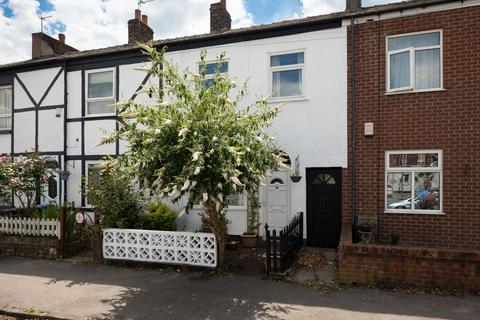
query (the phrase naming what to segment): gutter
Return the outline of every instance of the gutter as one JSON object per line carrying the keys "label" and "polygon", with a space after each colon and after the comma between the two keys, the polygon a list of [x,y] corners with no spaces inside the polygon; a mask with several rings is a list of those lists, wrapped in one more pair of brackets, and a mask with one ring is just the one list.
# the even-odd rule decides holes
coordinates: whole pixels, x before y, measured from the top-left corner
{"label": "gutter", "polygon": [[351,119],[352,123],[351,128],[351,143],[352,165],[351,179],[352,181],[352,187],[351,191],[352,195],[352,240],[354,235],[355,227],[356,198],[356,83],[355,76],[356,72],[355,57],[355,17],[351,16],[351,20],[351,80],[352,100],[351,111],[352,115]]}

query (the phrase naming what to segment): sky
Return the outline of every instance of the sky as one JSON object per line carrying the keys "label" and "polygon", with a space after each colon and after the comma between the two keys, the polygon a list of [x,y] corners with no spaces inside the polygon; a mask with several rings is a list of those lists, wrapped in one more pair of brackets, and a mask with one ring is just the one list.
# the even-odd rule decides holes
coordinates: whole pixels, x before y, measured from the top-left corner
{"label": "sky", "polygon": [[[137,6],[137,0],[0,0],[0,37],[2,45],[0,49],[0,65],[11,62],[26,60],[31,58],[31,33],[40,31],[40,16],[52,16],[44,22],[44,32],[56,38],[59,32],[66,33],[66,43],[80,50],[94,49],[127,43],[127,21],[133,17],[133,13]],[[236,28],[340,11],[345,10],[345,0],[227,0],[227,8],[232,18],[232,28]],[[155,0],[142,5],[142,13],[149,16],[149,23],[155,33],[154,39],[163,39],[209,32],[209,5],[217,0]],[[363,0],[363,5],[367,6],[400,1],[398,0]]]}

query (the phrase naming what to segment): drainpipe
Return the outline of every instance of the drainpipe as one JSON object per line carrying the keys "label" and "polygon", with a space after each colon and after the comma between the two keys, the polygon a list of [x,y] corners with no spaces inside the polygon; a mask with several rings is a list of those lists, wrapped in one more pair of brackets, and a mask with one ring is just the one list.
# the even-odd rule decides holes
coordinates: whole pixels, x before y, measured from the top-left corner
{"label": "drainpipe", "polygon": [[356,91],[355,68],[355,18],[351,16],[351,80],[351,84],[352,100],[351,111],[352,115],[351,119],[352,123],[351,137],[352,169],[352,177],[351,175],[352,183],[352,239],[353,239],[355,227],[356,198]]}
{"label": "drainpipe", "polygon": [[[67,94],[68,96],[67,83],[67,64],[65,59],[64,61],[64,118],[63,129],[64,133],[63,140],[63,170],[66,171],[68,170],[67,159],[67,105],[68,101]],[[68,179],[60,182],[64,184],[63,201],[64,202],[59,204],[62,205],[67,202],[67,189]]]}

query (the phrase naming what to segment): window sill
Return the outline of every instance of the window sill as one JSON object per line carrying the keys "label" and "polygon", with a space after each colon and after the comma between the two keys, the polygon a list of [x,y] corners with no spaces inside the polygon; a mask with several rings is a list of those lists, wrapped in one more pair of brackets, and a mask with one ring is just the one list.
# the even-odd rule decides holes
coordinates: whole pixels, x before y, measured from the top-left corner
{"label": "window sill", "polygon": [[[231,206],[227,208],[224,209],[227,211],[246,211],[247,209],[247,207],[245,206]],[[191,210],[205,210],[205,208],[203,206],[199,205],[194,205]]]}
{"label": "window sill", "polygon": [[414,90],[408,90],[396,91],[386,92],[385,94],[386,96],[391,95],[407,94],[431,92],[439,92],[446,91],[446,89],[442,88],[438,88],[436,89],[432,89]]}
{"label": "window sill", "polygon": [[299,97],[293,97],[277,98],[273,98],[268,101],[269,104],[279,103],[288,102],[295,102],[308,101],[309,99],[305,97],[301,96]]}
{"label": "window sill", "polygon": [[391,209],[393,210],[384,210],[384,213],[387,214],[398,214],[417,215],[445,215],[445,213],[441,211],[432,210],[431,212],[426,211],[422,211],[400,210],[395,210]]}

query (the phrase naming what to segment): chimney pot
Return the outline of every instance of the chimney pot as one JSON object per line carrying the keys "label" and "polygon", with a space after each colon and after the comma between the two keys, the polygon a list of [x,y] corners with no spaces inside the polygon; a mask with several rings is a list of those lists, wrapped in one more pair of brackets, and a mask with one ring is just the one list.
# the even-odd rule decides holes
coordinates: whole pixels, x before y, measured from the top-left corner
{"label": "chimney pot", "polygon": [[137,9],[135,9],[135,12],[134,16],[136,20],[141,20],[141,10]]}
{"label": "chimney pot", "polygon": [[145,15],[142,16],[140,10],[136,9],[135,12],[135,18],[128,21],[128,43],[130,44],[141,43],[145,43],[153,40],[153,35],[154,33],[152,28],[148,26],[148,17]]}
{"label": "chimney pot", "polygon": [[362,8],[362,1],[360,0],[346,0],[346,10],[354,10]]}
{"label": "chimney pot", "polygon": [[65,34],[61,33],[59,33],[58,36],[59,41],[63,43],[65,43]]}

